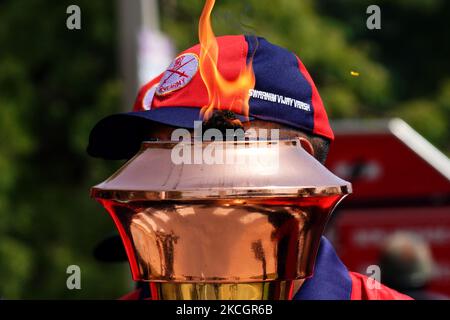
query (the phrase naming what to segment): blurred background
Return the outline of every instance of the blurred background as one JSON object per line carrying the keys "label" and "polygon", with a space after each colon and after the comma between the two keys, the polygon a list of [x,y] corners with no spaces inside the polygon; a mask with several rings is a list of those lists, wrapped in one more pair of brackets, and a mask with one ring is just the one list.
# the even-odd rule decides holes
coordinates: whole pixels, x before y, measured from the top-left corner
{"label": "blurred background", "polygon": [[[100,0],[88,1],[0,0],[0,167],[0,297],[9,299],[24,298],[46,299],[117,298],[133,288],[127,263],[106,263],[94,259],[93,249],[101,240],[115,232],[113,222],[101,206],[89,197],[89,187],[102,181],[117,169],[120,163],[89,158],[85,151],[90,130],[98,120],[109,114],[130,110],[138,86],[165,69],[176,53],[197,43],[197,23],[204,3],[200,0]],[[450,225],[448,159],[450,146],[450,2],[443,0],[376,1],[381,9],[381,30],[368,30],[366,9],[373,1],[359,0],[278,0],[217,0],[212,19],[216,34],[256,34],[297,53],[309,70],[320,92],[338,137],[331,151],[328,166],[339,175],[352,180],[356,193],[347,199],[332,221],[328,232],[348,266],[361,272],[381,259],[382,239],[401,230],[418,234],[436,257],[439,272],[429,272],[429,266],[423,267],[427,281],[439,281],[433,290],[450,295]],[[68,265],[78,265],[81,269],[81,290],[68,290],[66,285]],[[81,30],[68,30],[66,7],[77,4],[81,10]],[[398,174],[373,182],[394,158],[397,166],[390,169]],[[386,185],[405,191],[388,198],[379,190],[389,190]],[[360,147],[370,150],[359,155],[353,142],[355,136],[360,138]],[[407,185],[422,185],[425,189],[409,189],[400,182],[408,176]],[[441,152],[414,136],[416,131]],[[369,133],[374,140],[372,149],[365,138]],[[430,229],[420,231],[425,222]]]}

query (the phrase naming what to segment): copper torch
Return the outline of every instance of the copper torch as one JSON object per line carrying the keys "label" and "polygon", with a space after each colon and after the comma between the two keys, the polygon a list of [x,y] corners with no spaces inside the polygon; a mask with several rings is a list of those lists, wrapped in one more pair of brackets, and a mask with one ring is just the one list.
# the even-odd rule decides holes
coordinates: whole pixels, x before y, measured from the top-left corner
{"label": "copper torch", "polygon": [[322,233],[331,214],[338,202],[351,192],[351,184],[335,176],[302,148],[298,140],[274,140],[270,141],[170,142],[144,142],[136,155],[108,179],[92,188],[91,195],[105,207],[113,219],[124,244],[134,281],[149,282],[152,299],[292,299],[297,282],[311,276]]}

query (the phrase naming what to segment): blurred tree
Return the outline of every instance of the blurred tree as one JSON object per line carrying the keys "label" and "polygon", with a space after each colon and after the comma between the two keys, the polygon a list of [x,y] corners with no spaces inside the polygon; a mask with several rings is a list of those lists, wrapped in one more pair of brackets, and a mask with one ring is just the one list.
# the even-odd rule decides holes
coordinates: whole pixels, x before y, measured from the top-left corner
{"label": "blurred tree", "polygon": [[[77,1],[82,10],[82,30],[73,32],[66,28],[66,9],[73,1],[14,0],[0,2],[0,134],[2,138],[0,149],[0,296],[6,298],[114,298],[128,291],[127,265],[103,265],[95,261],[91,253],[96,242],[115,228],[101,207],[88,197],[89,187],[107,177],[116,165],[90,159],[84,154],[89,131],[97,120],[109,113],[118,111],[121,91],[117,73],[115,8],[110,1]],[[66,268],[73,263],[81,267],[81,291],[66,289]]]}
{"label": "blurred tree", "polygon": [[[101,265],[93,259],[91,252],[96,242],[113,230],[114,226],[101,207],[89,198],[88,191],[91,186],[107,177],[119,165],[88,158],[85,152],[89,131],[100,118],[120,110],[121,85],[118,74],[117,57],[117,20],[114,2],[106,0],[87,1],[0,0],[0,135],[3,139],[0,146],[0,296],[7,298],[115,298],[130,288],[128,265]],[[450,147],[450,82],[449,69],[450,43],[446,40],[449,34],[450,2],[442,0],[420,0],[378,1],[382,11],[382,29],[371,31],[366,26],[368,0],[271,1],[267,0],[218,0],[213,13],[213,23],[217,35],[242,33],[259,35],[298,54],[316,81],[330,115],[334,118],[401,116],[440,148],[448,152]],[[173,39],[181,51],[197,42],[197,24],[204,2],[199,0],[160,0],[162,28]],[[82,15],[82,30],[72,32],[66,28],[66,7],[72,4],[80,5]],[[82,274],[81,291],[66,289],[66,267],[72,264],[80,265]],[[359,72],[359,77],[351,76],[350,71]]]}
{"label": "blurred tree", "polygon": [[[340,21],[347,39],[351,42],[370,48],[370,55],[387,69],[390,75],[391,99],[384,105],[379,115],[399,116],[405,120],[433,143],[450,155],[450,112],[449,107],[450,88],[449,84],[450,70],[450,43],[447,38],[450,33],[450,2],[442,0],[401,0],[395,1],[381,0],[376,3],[381,7],[382,29],[377,31],[368,30],[365,26],[365,9],[374,2],[368,0],[319,0],[319,10],[334,20]],[[368,104],[370,114],[378,114],[377,106]]]}

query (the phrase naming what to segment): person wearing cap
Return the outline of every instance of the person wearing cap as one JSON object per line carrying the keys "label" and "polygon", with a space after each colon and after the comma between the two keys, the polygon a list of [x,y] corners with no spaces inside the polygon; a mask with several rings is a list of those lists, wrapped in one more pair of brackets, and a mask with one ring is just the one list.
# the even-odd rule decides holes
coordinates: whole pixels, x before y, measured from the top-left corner
{"label": "person wearing cap", "polygon": [[[334,138],[323,103],[314,82],[300,59],[294,54],[261,38],[252,36],[237,35],[217,37],[219,49],[218,69],[224,78],[231,80],[236,78],[251,60],[255,79],[254,88],[249,91],[249,105],[248,116],[242,114],[241,108],[233,108],[235,104],[232,97],[220,102],[229,107],[229,111],[214,115],[226,127],[233,128],[235,122],[227,120],[240,120],[244,129],[279,129],[279,139],[298,138],[303,147],[324,165],[330,144]],[[112,115],[101,120],[92,130],[87,151],[92,156],[107,159],[129,159],[139,150],[142,141],[152,139],[171,140],[171,134],[175,128],[194,129],[194,121],[201,121],[201,108],[209,103],[208,91],[199,71],[200,44],[186,50],[176,57],[166,71],[143,86],[139,92],[132,112]],[[349,271],[339,258],[331,244],[326,238],[322,237],[316,260],[313,276],[303,281],[298,282],[294,299],[301,300],[332,299],[337,300],[354,300],[369,299],[386,300],[395,299],[406,300],[411,298],[380,284],[374,285],[374,280],[364,275]],[[134,292],[125,298],[131,299],[146,298],[143,290]]]}
{"label": "person wearing cap", "polygon": [[432,280],[436,269],[431,250],[427,242],[419,236],[411,233],[399,231],[387,237],[382,246],[378,264],[383,272],[382,283],[405,293],[417,300],[449,300],[447,296],[432,291],[428,288]]}

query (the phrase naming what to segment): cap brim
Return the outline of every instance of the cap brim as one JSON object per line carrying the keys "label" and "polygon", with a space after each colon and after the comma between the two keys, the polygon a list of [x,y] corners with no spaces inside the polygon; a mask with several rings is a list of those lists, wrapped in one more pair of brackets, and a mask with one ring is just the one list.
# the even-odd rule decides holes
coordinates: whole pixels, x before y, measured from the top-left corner
{"label": "cap brim", "polygon": [[[182,107],[171,107],[169,108],[159,108],[146,111],[133,112],[111,115],[101,120],[95,125],[90,134],[87,150],[88,154],[92,156],[111,160],[128,159],[132,157],[139,149],[142,141],[148,138],[151,131],[152,125],[155,122],[171,126],[192,129],[194,128],[194,121],[201,121],[200,108]],[[235,116],[241,121],[246,121],[253,120],[252,116],[248,118],[240,115]]]}

